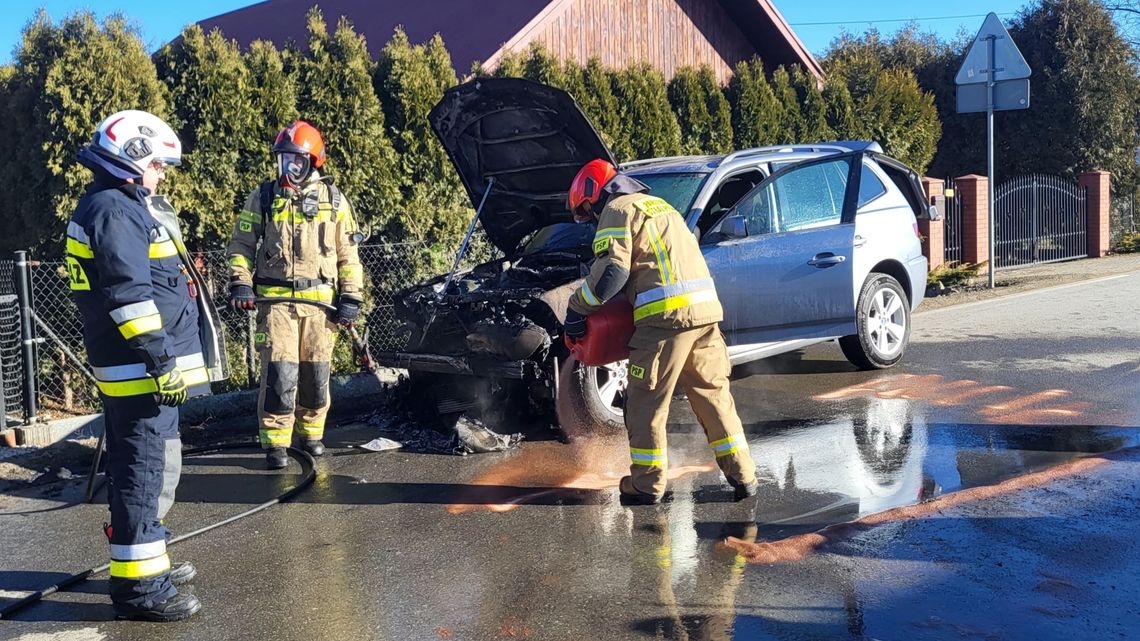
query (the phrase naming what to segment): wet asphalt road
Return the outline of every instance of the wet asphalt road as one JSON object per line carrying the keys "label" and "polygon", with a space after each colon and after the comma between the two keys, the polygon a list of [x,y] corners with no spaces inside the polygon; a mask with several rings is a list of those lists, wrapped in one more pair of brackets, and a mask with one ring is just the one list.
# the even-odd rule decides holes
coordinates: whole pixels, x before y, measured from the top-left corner
{"label": "wet asphalt road", "polygon": [[[517,452],[464,458],[400,453],[358,454],[341,449],[321,461],[315,487],[294,502],[174,547],[172,557],[196,562],[204,611],[186,624],[167,626],[111,622],[102,578],[25,611],[13,622],[0,622],[0,639],[393,639],[790,639],[1127,638],[1137,632],[1138,556],[1128,550],[1140,519],[1135,456],[1109,464],[1104,471],[1008,497],[932,513],[928,518],[880,525],[800,561],[752,566],[718,543],[730,535],[744,541],[774,541],[957,490],[988,485],[1082,456],[1140,445],[1140,341],[1137,330],[1140,273],[1123,277],[916,315],[906,364],[888,372],[856,373],[832,344],[737,369],[734,391],[764,487],[757,502],[732,504],[686,406],[676,403],[670,433],[674,499],[660,508],[622,508],[612,487],[625,470],[625,442],[619,438],[566,445],[553,441],[529,441]],[[88,505],[19,516],[12,512],[55,508],[82,495],[79,480],[54,484],[25,498],[0,497],[0,598],[104,561],[103,508]],[[188,460],[170,526],[181,532],[241,511],[289,487],[299,475],[261,471],[261,456],[240,453]],[[330,446],[359,443],[376,435],[364,426],[331,431]]]}

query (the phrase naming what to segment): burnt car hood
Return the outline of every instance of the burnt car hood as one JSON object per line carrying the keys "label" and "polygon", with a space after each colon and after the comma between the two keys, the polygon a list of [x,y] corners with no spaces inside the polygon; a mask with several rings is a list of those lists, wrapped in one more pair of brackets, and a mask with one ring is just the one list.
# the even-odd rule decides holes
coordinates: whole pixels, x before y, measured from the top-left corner
{"label": "burnt car hood", "polygon": [[590,160],[601,158],[614,162],[612,154],[573,98],[565,91],[520,78],[478,78],[448,90],[429,115],[430,124],[446,150],[475,208],[482,200],[489,178],[495,181],[480,216],[480,221],[490,241],[508,256],[516,255],[523,240],[536,231],[550,224],[573,221],[566,202],[569,185],[580,168]]}

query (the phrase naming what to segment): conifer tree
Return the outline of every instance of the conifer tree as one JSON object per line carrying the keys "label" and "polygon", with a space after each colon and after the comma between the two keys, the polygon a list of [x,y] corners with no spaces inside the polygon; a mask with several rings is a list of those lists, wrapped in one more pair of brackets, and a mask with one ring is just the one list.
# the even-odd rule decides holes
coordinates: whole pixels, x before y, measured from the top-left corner
{"label": "conifer tree", "polygon": [[680,129],[675,115],[669,106],[667,86],[661,73],[646,62],[617,73],[616,91],[624,134],[616,145],[615,154],[621,162],[637,159],[680,154],[681,139]]}
{"label": "conifer tree", "polygon": [[308,52],[297,61],[300,80],[298,102],[300,116],[322,131],[329,152],[325,172],[335,177],[335,184],[354,204],[359,223],[384,225],[397,215],[401,205],[396,154],[386,133],[384,114],[372,83],[373,64],[364,37],[356,33],[343,16],[333,34],[329,34],[322,14],[315,8],[308,13]]}
{"label": "conifer tree", "polygon": [[739,149],[790,142],[780,138],[780,129],[782,105],[777,99],[766,79],[764,64],[758,57],[737,64],[727,92],[732,112],[732,126],[734,134],[735,147]]}
{"label": "conifer tree", "polygon": [[189,236],[208,247],[223,246],[232,230],[233,217],[243,204],[255,178],[265,173],[259,168],[243,164],[259,145],[251,104],[251,91],[249,75],[235,41],[226,40],[218,30],[206,35],[198,25],[191,25],[184,30],[179,39],[161,49],[154,57],[159,76],[169,89],[173,111],[170,121],[183,143],[183,163],[171,176],[171,200],[187,223]]}
{"label": "conifer tree", "polygon": [[0,169],[5,177],[0,186],[10,219],[1,243],[5,249],[42,248],[43,255],[58,256],[66,221],[93,175],[74,160],[78,149],[89,142],[97,124],[117,110],[141,109],[167,118],[166,94],[140,36],[119,15],[99,23],[89,11],[72,14],[55,25],[43,10],[26,26],[13,65],[6,73],[8,90],[4,114],[7,132],[0,144]]}

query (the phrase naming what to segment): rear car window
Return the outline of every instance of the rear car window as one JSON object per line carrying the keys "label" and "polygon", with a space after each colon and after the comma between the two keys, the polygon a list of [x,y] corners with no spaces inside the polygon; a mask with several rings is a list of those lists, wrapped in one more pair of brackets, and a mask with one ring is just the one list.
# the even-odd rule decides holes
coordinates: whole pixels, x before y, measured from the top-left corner
{"label": "rear car window", "polygon": [[858,203],[856,208],[860,208],[883,195],[886,193],[886,188],[876,174],[872,171],[868,165],[864,163],[862,167]]}

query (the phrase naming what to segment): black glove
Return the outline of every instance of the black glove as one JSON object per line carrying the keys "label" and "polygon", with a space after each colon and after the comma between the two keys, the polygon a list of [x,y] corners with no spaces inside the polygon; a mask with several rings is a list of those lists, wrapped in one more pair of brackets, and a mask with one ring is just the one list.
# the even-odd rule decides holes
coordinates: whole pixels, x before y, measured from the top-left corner
{"label": "black glove", "polygon": [[253,310],[255,307],[255,295],[251,286],[240,283],[236,283],[230,285],[229,299],[229,303],[232,308],[236,310]]}
{"label": "black glove", "polygon": [[572,309],[568,309],[563,327],[566,335],[575,340],[582,338],[586,333],[586,317]]}
{"label": "black glove", "polygon": [[353,324],[359,316],[361,301],[343,296],[338,299],[337,311],[333,322],[346,327]]}
{"label": "black glove", "polygon": [[156,399],[160,405],[171,406],[179,406],[187,400],[188,391],[180,370],[176,367],[168,372],[154,377],[157,386]]}

